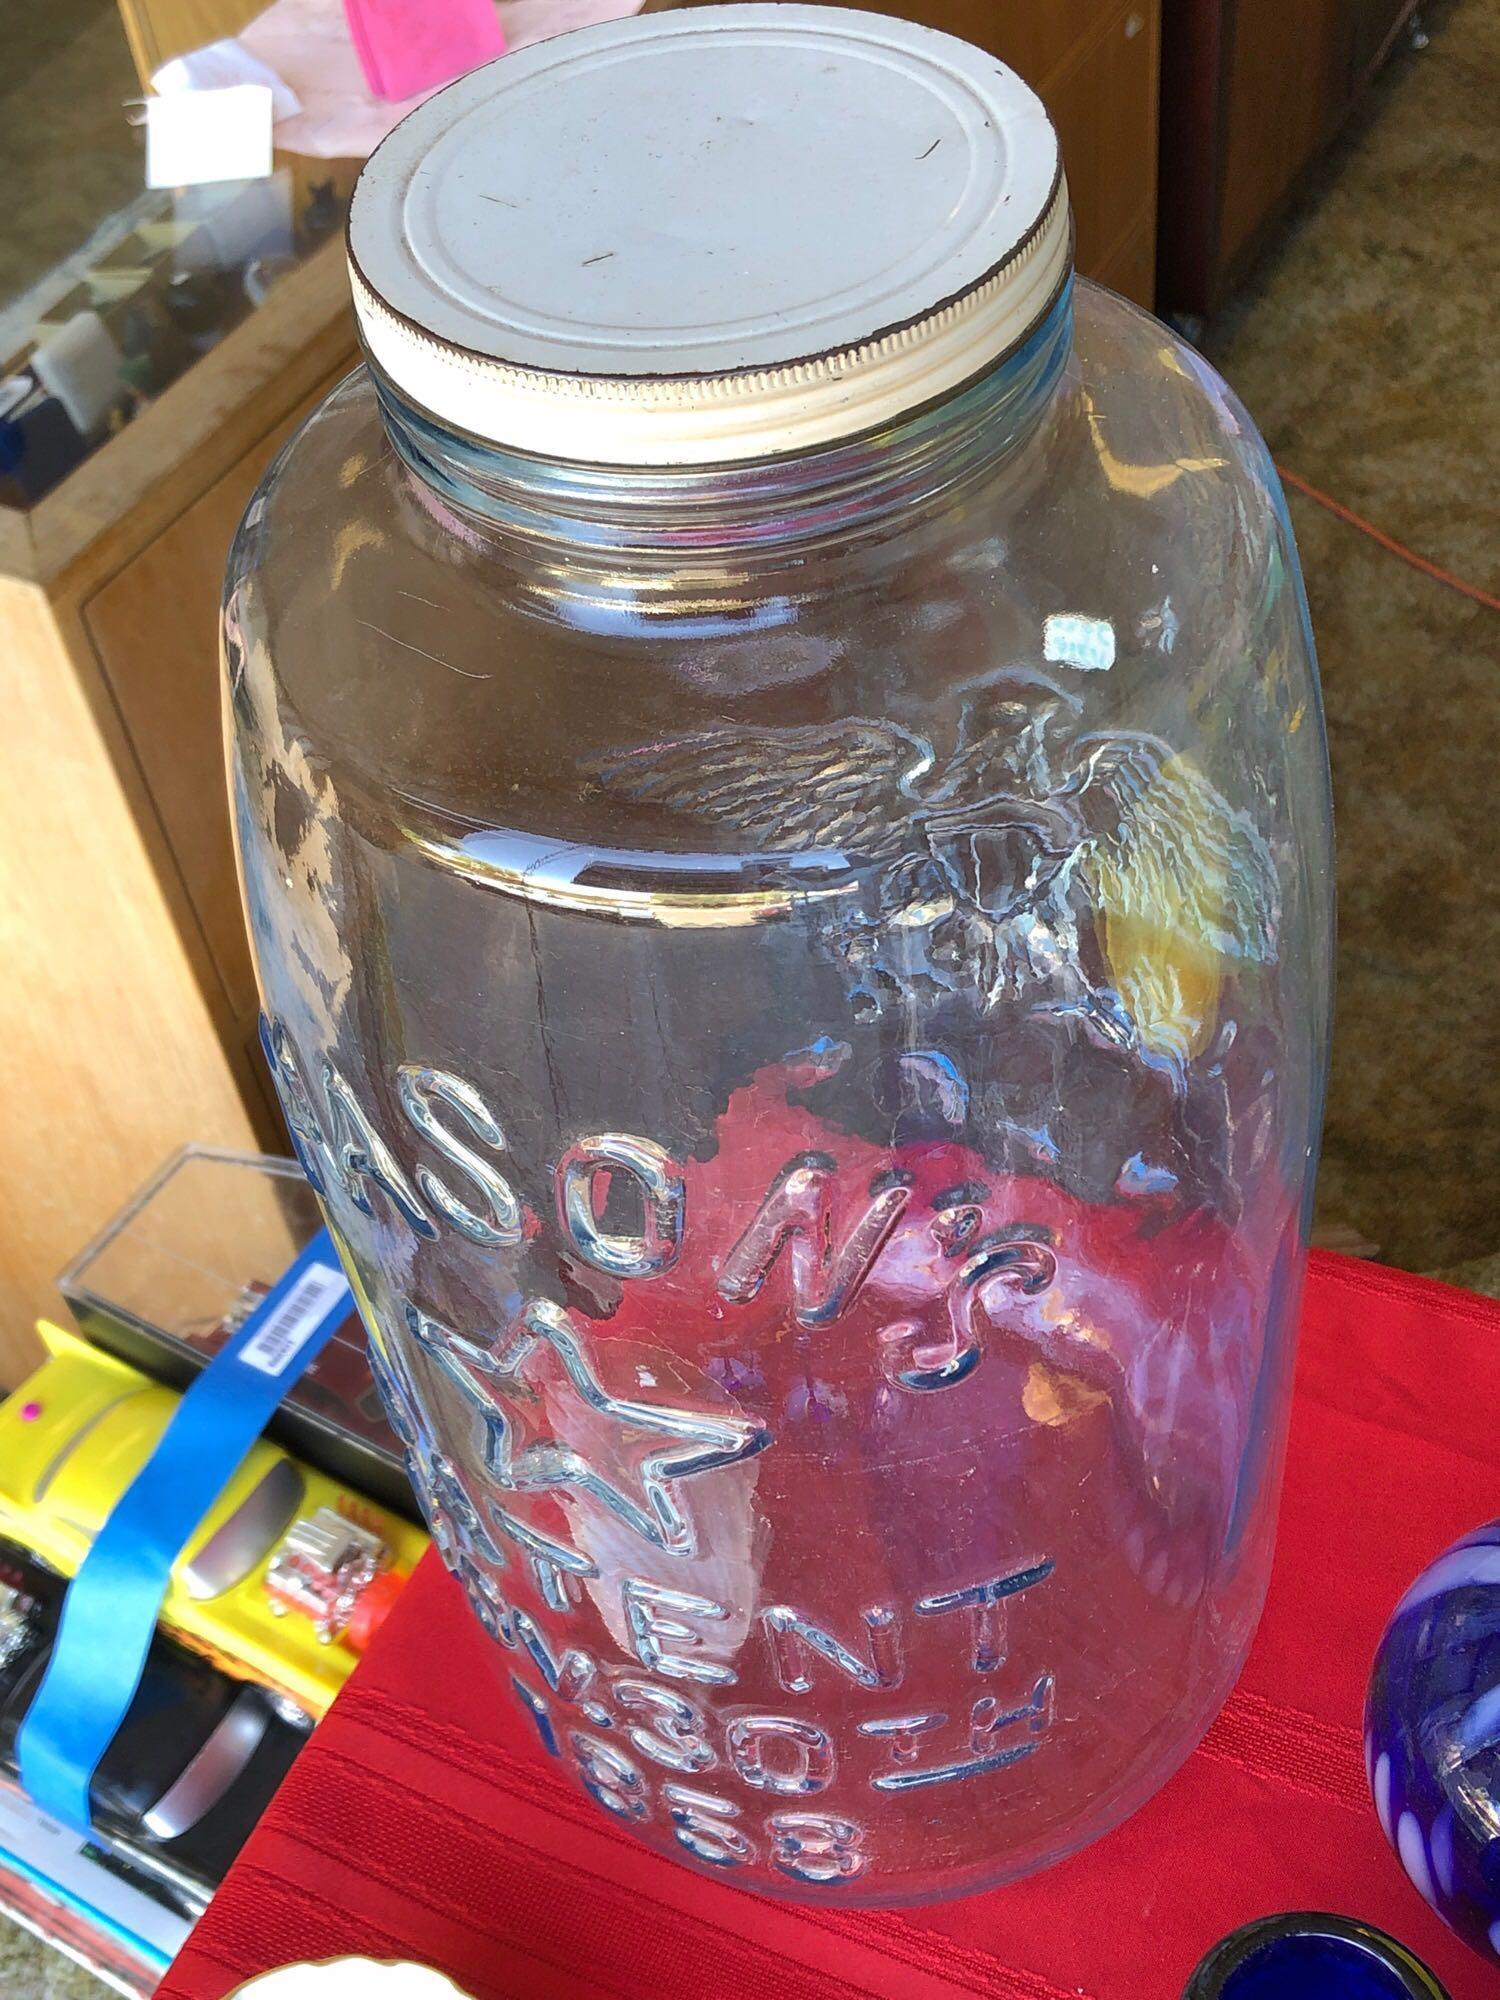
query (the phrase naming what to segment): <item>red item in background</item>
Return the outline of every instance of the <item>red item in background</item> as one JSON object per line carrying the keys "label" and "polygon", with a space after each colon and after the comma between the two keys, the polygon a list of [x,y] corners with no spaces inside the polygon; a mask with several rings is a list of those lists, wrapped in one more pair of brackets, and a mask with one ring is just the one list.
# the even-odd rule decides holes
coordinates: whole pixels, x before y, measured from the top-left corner
{"label": "red item in background", "polygon": [[1006,1889],[921,1911],[848,1913],[775,1904],[651,1855],[554,1774],[502,1679],[507,1662],[429,1556],[160,1988],[158,2000],[221,2000],[241,1982],[280,1963],[355,1953],[433,1963],[479,2000],[703,2000],[960,2000],[1177,2000],[1193,1964],[1225,1932],[1268,1911],[1318,1907],[1362,1917],[1392,1932],[1426,1959],[1458,2000],[1496,1995],[1496,1977],[1427,1910],[1387,1848],[1366,1795],[1359,1730],[1366,1674],[1385,1618],[1410,1579],[1450,1539],[1492,1513],[1500,1455],[1500,1306],[1402,1274],[1319,1253],[1310,1264],[1278,1558],[1265,1617],[1241,1683],[1203,1744],[1161,1794],[1119,1830],[1065,1864]]}
{"label": "red item in background", "polygon": [[343,1636],[345,1641],[356,1654],[363,1655],[390,1614],[408,1581],[407,1572],[388,1569],[378,1573],[360,1594],[355,1603]]}
{"label": "red item in background", "polygon": [[492,0],[345,0],[345,13],[356,53],[372,95],[395,102],[445,83],[504,52],[504,38]]}

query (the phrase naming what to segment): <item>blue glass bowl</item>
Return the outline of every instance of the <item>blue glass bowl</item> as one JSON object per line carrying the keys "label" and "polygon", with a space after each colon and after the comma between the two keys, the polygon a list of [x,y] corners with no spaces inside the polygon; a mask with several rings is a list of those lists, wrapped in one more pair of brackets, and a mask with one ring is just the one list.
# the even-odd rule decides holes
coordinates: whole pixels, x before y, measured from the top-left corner
{"label": "blue glass bowl", "polygon": [[1493,1964],[1500,1958],[1500,1522],[1492,1522],[1452,1545],[1418,1577],[1396,1608],[1378,1649],[1368,1694],[1365,1733],[1367,1770],[1381,1826],[1417,1889],[1461,1936]]}
{"label": "blue glass bowl", "polygon": [[1324,1913],[1302,1912],[1264,1918],[1230,1934],[1201,1961],[1184,1991],[1183,2000],[1448,2000],[1447,1992],[1425,1966],[1393,1938],[1356,1920]]}

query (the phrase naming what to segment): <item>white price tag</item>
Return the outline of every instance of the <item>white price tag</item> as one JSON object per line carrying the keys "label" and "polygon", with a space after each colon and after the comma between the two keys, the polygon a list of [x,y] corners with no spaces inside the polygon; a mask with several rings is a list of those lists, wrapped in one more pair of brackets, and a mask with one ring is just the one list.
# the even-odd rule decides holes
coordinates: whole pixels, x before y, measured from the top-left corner
{"label": "white price tag", "polygon": [[272,1376],[281,1374],[338,1303],[349,1298],[349,1288],[342,1271],[320,1264],[310,1265],[241,1349],[238,1358],[245,1365]]}
{"label": "white price tag", "polygon": [[273,91],[263,84],[244,84],[222,89],[176,91],[146,99],[146,177],[148,188],[169,188],[208,182],[259,179],[272,173]]}

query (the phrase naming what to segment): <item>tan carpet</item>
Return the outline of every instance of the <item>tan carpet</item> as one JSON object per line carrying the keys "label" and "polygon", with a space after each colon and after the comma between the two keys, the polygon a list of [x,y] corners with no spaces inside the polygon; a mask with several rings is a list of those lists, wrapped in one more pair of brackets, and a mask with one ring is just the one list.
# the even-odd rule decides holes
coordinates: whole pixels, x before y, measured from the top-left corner
{"label": "tan carpet", "polygon": [[[1340,925],[1335,1051],[1320,1194],[1320,1218],[1369,1238],[1386,1261],[1425,1270],[1500,1252],[1500,832],[1500,617],[1421,576],[1295,493],[1289,497],[1305,568],[1324,681],[1338,817]],[[1429,47],[1397,54],[1370,93],[1356,132],[1340,145],[1270,261],[1205,342],[1285,465],[1425,555],[1500,594],[1500,345],[1493,332],[1500,249],[1495,213],[1500,168],[1500,0],[1457,0],[1428,14]]]}
{"label": "tan carpet", "polygon": [[0,185],[9,191],[0,220],[0,307],[78,249],[111,211],[138,195],[144,182],[142,135],[127,123],[126,101],[140,91],[113,0],[0,0],[6,56],[0,83]]}
{"label": "tan carpet", "polygon": [[0,1994],[7,2000],[113,2000],[112,1990],[57,1952],[50,1950],[29,1934],[0,1917]]}

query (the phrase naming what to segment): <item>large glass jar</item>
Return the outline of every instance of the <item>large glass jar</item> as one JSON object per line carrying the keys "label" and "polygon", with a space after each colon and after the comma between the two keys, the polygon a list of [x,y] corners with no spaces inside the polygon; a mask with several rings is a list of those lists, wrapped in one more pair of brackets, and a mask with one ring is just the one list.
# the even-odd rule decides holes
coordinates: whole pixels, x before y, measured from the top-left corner
{"label": "large glass jar", "polygon": [[351,258],[367,357],[289,444],[248,509],[230,561],[224,632],[235,811],[271,1061],[293,1135],[366,1308],[381,1383],[434,1530],[548,1759],[645,1842],[755,1888],[826,1901],[892,1903],[963,1892],[1054,1860],[1136,1808],[1192,1749],[1234,1680],[1258,1617],[1270,1558],[1328,1022],[1329,805],[1318,691],[1295,551],[1272,466],[1246,414],[1199,356],[1137,308],[1070,275],[1067,194],[1038,101],[993,60],[945,36],[841,9],[734,7],[645,16],[506,57],[423,106],[372,159],[352,205]]}

